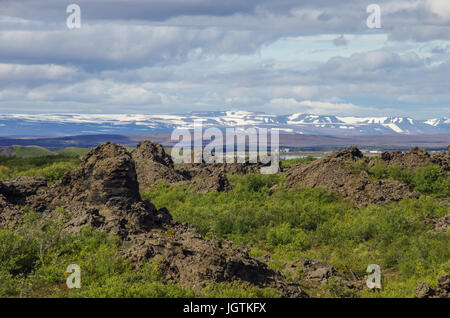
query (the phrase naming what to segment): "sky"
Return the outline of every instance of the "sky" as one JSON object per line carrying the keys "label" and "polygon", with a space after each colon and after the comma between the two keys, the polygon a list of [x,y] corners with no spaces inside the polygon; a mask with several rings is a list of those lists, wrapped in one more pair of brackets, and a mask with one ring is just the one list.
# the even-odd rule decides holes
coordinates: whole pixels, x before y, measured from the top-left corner
{"label": "sky", "polygon": [[[94,113],[165,114],[236,109],[277,114],[307,113],[346,116],[407,116],[417,119],[450,117],[450,0],[276,0],[45,0],[0,0],[0,113]],[[67,27],[67,6],[73,3],[81,8],[81,27],[72,29]],[[367,6],[374,3],[380,7],[381,28],[369,28]]]}

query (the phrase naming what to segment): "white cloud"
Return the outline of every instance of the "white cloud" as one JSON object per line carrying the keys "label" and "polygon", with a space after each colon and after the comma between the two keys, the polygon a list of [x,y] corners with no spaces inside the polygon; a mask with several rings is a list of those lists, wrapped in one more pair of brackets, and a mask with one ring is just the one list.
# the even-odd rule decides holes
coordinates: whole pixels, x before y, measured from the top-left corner
{"label": "white cloud", "polygon": [[414,52],[410,52],[403,54],[399,54],[383,50],[378,50],[362,53],[358,53],[354,54],[348,58],[339,56],[331,58],[327,63],[319,67],[320,71],[325,72],[331,75],[338,76],[344,78],[364,78],[368,79],[373,76],[381,73],[386,69],[396,70],[402,68],[412,68],[420,66],[423,64],[423,60]]}
{"label": "white cloud", "polygon": [[82,29],[69,31],[65,25],[65,6],[58,0],[44,1],[5,1],[0,8],[0,107],[2,111],[70,108],[75,111],[102,112],[139,111],[179,112],[197,110],[220,109],[224,107],[281,113],[302,111],[323,113],[348,112],[404,111],[421,109],[445,115],[449,113],[450,96],[449,87],[450,53],[446,48],[450,47],[449,1],[425,0],[381,0],[383,30],[367,30],[365,23],[367,17],[366,6],[374,1],[358,0],[341,1],[329,0],[311,1],[233,0],[218,2],[214,0],[132,0],[128,1],[102,0],[79,0],[82,11]]}
{"label": "white cloud", "polygon": [[361,112],[367,112],[369,109],[362,107],[349,103],[336,103],[320,101],[310,101],[312,100],[298,101],[293,98],[277,98],[271,100],[267,105],[269,108],[279,114],[300,113],[309,113],[325,115],[340,115],[361,114]]}
{"label": "white cloud", "polygon": [[450,21],[450,1],[446,0],[427,0],[427,4],[429,5],[431,12],[432,12],[441,18],[448,22]]}
{"label": "white cloud", "polygon": [[67,79],[75,75],[80,71],[72,67],[51,64],[37,65],[6,64],[0,64],[0,81],[10,81],[21,80],[25,81],[30,80],[46,80]]}

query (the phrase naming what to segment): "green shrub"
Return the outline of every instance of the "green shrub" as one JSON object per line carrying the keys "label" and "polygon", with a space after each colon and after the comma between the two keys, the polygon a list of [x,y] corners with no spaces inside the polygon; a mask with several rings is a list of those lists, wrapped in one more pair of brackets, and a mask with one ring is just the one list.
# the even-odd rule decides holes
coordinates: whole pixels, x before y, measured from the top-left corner
{"label": "green shrub", "polygon": [[421,193],[438,197],[450,197],[450,173],[447,172],[443,173],[438,165],[427,165],[413,170],[409,168],[404,168],[397,166],[386,167],[377,162],[374,166],[371,167],[368,171],[374,178],[378,179],[391,178],[402,182],[410,186],[415,190]]}
{"label": "green shrub", "polygon": [[[271,174],[266,175],[256,174],[251,173],[240,177],[238,182],[236,184],[236,191],[250,192],[257,192],[266,191],[276,184],[280,183],[280,179],[277,175]],[[233,183],[233,177],[231,177],[232,181]]]}
{"label": "green shrub", "polygon": [[2,166],[0,166],[0,180],[6,180],[11,179],[12,173],[11,175],[11,171],[8,167]]}
{"label": "green shrub", "polygon": [[[365,277],[368,264],[379,264],[383,271],[390,271],[387,289],[374,294],[362,293],[365,297],[401,296],[410,295],[405,289],[417,282],[417,277],[436,280],[444,272],[449,270],[449,255],[444,242],[448,242],[450,235],[445,233],[437,234],[430,233],[430,226],[427,220],[431,218],[437,218],[447,214],[449,210],[449,204],[426,196],[415,199],[407,199],[382,206],[357,207],[340,199],[335,195],[325,190],[308,188],[295,190],[286,190],[283,185],[283,178],[266,183],[264,177],[252,176],[255,180],[249,182],[248,178],[234,176],[231,181],[235,188],[228,193],[216,193],[198,194],[183,186],[160,185],[143,194],[144,198],[149,199],[158,207],[167,207],[176,220],[189,223],[201,230],[204,235],[213,235],[221,239],[230,239],[237,244],[243,243],[252,245],[252,255],[259,257],[270,255],[270,267],[282,271],[289,262],[300,259],[314,258],[328,262],[347,275],[351,270],[361,277]],[[326,286],[328,295],[336,297],[355,297],[354,293],[341,289],[337,284]],[[278,188],[269,195],[268,188],[273,184],[279,184]]]}
{"label": "green shrub", "polygon": [[369,168],[369,173],[375,177],[377,179],[382,179],[388,177],[388,171],[387,171],[385,166],[384,166],[378,162],[376,162],[373,166]]}
{"label": "green shrub", "polygon": [[368,164],[370,160],[370,159],[365,157],[360,159],[359,159],[351,164],[349,168],[349,169],[353,174],[358,175],[363,171],[368,171]]}
{"label": "green shrub", "polygon": [[446,197],[450,196],[450,177],[448,173],[444,177],[440,172],[440,166],[435,165],[428,166],[417,168],[414,174],[413,179],[413,184],[416,190],[422,193],[429,194],[441,197]]}
{"label": "green shrub", "polygon": [[53,163],[52,165],[42,168],[33,168],[20,173],[21,175],[30,176],[36,176],[45,177],[50,184],[55,182],[59,180],[65,173],[72,170],[76,168],[75,164],[68,162],[61,162],[57,163]]}
{"label": "green shrub", "polygon": [[0,297],[12,297],[17,295],[20,293],[20,289],[18,287],[19,283],[18,279],[14,278],[12,274],[7,270],[3,268],[0,267]]}
{"label": "green shrub", "polygon": [[29,273],[33,270],[36,263],[39,259],[39,243],[36,239],[23,236],[7,229],[0,229],[0,268],[5,271],[13,275],[25,274]]}
{"label": "green shrub", "polygon": [[291,243],[294,237],[293,233],[294,231],[291,227],[291,225],[287,223],[283,223],[276,226],[271,226],[271,224],[269,224],[269,228],[267,232],[267,240],[272,246],[285,245]]}
{"label": "green shrub", "polygon": [[[193,225],[205,236],[231,240],[236,244],[251,245],[251,255],[270,258],[270,267],[281,270],[292,261],[311,258],[328,262],[346,275],[351,271],[363,278],[368,264],[379,264],[390,275],[384,278],[385,289],[373,293],[363,290],[358,296],[371,297],[412,297],[416,283],[420,280],[435,283],[439,276],[450,271],[449,232],[434,233],[429,220],[449,214],[449,202],[431,197],[448,195],[448,176],[443,175],[434,165],[412,171],[391,167],[387,169],[376,168],[370,172],[374,177],[388,177],[400,179],[414,187],[431,194],[417,199],[407,199],[382,206],[358,207],[323,189],[309,188],[289,190],[284,187],[284,177],[272,175],[229,176],[234,189],[226,193],[212,192],[200,195],[185,185],[159,184],[141,195],[158,207],[167,207],[175,220]],[[195,291],[172,284],[165,283],[159,273],[157,259],[136,268],[127,260],[120,257],[123,247],[120,239],[86,227],[78,233],[68,234],[62,230],[70,215],[64,208],[57,208],[53,219],[43,218],[41,214],[28,211],[18,229],[0,229],[0,297],[30,296],[97,297],[265,297],[279,296],[275,291],[234,283],[210,283],[202,291]],[[69,264],[78,264],[82,270],[82,289],[68,291],[58,288],[68,278],[65,270]],[[324,288],[329,295],[335,297],[351,297],[356,296],[332,281]],[[52,169],[54,162],[30,169]],[[12,164],[8,169],[17,172]]]}
{"label": "green shrub", "polygon": [[306,156],[308,157],[301,158],[283,159],[280,160],[280,168],[287,168],[295,165],[301,163],[308,163],[312,162],[317,159],[311,156]]}
{"label": "green shrub", "polygon": [[407,168],[402,168],[398,166],[392,166],[387,169],[387,176],[392,178],[393,179],[403,182],[409,185],[413,185],[414,176],[414,172],[411,169]]}
{"label": "green shrub", "polygon": [[356,295],[356,291],[348,288],[343,284],[341,282],[339,278],[333,277],[327,282],[327,283],[325,287],[329,294],[332,298],[354,298]]}
{"label": "green shrub", "polygon": [[52,183],[58,180],[68,171],[75,169],[80,162],[80,159],[75,157],[68,157],[57,155],[46,157],[27,158],[5,157],[0,156],[0,180],[8,180],[20,176],[38,176],[47,178],[48,182]]}
{"label": "green shrub", "polygon": [[[49,220],[34,212],[27,213],[20,227],[15,231],[8,229],[0,229],[0,297],[34,296],[73,297],[224,297],[279,297],[278,293],[271,289],[260,288],[238,283],[209,283],[204,289],[195,292],[191,290],[172,283],[165,283],[158,269],[159,260],[155,259],[147,262],[136,268],[130,261],[121,257],[122,242],[119,238],[85,227],[78,233],[69,234],[62,231],[64,222],[68,220],[69,214],[62,208],[57,208],[56,214],[60,216]],[[67,277],[66,269],[69,264],[77,264],[81,270],[81,288],[68,290],[60,287],[65,285]]]}

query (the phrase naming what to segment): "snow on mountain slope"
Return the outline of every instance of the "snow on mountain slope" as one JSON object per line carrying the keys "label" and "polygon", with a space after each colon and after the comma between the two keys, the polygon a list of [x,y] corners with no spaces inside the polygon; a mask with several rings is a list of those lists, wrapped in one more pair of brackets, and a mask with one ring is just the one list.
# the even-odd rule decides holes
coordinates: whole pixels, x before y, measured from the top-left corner
{"label": "snow on mountain slope", "polygon": [[288,119],[287,123],[295,125],[296,124],[326,124],[339,123],[343,123],[337,117],[333,116],[323,116],[307,114],[303,114],[299,113],[301,114],[294,114],[288,117]]}
{"label": "snow on mountain slope", "polygon": [[192,129],[195,121],[201,120],[204,127],[235,127],[243,129],[251,127],[279,128],[281,133],[288,133],[343,136],[348,135],[419,134],[427,134],[450,133],[450,120],[446,118],[425,120],[421,121],[406,117],[340,117],[332,115],[324,115],[304,114],[300,113],[280,116],[263,113],[238,110],[214,111],[193,112],[185,114],[161,115],[126,114],[6,114],[0,115],[0,136],[50,136],[73,135],[102,134],[132,134],[155,133],[169,133],[176,128]]}
{"label": "snow on mountain slope", "polygon": [[424,122],[424,123],[435,127],[440,125],[449,124],[450,124],[450,119],[446,118],[443,118],[439,119],[431,119]]}
{"label": "snow on mountain slope", "polygon": [[404,134],[408,134],[421,133],[420,129],[416,129],[420,126],[420,123],[416,124],[414,119],[407,117],[372,117],[368,118],[350,117],[338,117],[341,121],[347,124],[358,125],[368,125],[370,124],[375,125],[379,125],[390,129],[397,133]]}

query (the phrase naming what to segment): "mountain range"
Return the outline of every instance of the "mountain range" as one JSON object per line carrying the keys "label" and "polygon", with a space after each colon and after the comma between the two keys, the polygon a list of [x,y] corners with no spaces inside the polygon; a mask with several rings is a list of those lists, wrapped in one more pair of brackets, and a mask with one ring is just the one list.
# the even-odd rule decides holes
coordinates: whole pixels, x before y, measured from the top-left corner
{"label": "mountain range", "polygon": [[0,115],[0,136],[30,137],[35,136],[63,136],[109,134],[135,134],[158,133],[169,133],[176,128],[192,129],[195,120],[203,120],[203,127],[217,127],[223,129],[230,127],[241,129],[252,128],[279,128],[281,134],[297,134],[343,136],[374,135],[398,135],[446,134],[450,132],[450,118],[437,118],[425,120],[418,120],[408,117],[365,117],[304,114],[302,113],[286,115],[273,115],[260,112],[236,111],[216,111],[192,112],[184,114],[162,115],[116,114],[6,114]]}

